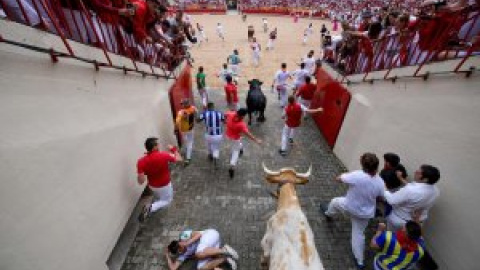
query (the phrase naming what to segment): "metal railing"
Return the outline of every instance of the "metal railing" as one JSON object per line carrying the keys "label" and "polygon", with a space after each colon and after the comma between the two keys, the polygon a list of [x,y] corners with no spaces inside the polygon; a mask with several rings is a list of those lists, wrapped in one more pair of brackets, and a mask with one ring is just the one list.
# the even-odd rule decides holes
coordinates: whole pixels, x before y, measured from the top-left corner
{"label": "metal railing", "polygon": [[402,67],[417,66],[412,76],[417,77],[426,64],[452,59],[462,59],[451,72],[459,72],[462,67],[471,56],[480,54],[480,12],[479,7],[475,6],[453,12],[445,13],[440,17],[420,18],[416,25],[399,32],[385,36],[374,41],[365,36],[352,36],[343,41],[343,46],[350,45],[348,49],[343,50],[337,48],[336,52],[328,52],[324,54],[330,56],[329,62],[346,77],[351,75],[364,74],[364,82],[370,73],[376,71],[386,71],[384,79],[388,78],[392,70]]}

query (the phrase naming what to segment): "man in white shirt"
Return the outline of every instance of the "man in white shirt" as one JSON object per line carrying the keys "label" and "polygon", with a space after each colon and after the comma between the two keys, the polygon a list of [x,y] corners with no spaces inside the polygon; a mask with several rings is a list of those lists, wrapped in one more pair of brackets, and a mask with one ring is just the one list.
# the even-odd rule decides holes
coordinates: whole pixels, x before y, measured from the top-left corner
{"label": "man in white shirt", "polygon": [[[385,199],[393,208],[391,213],[387,217],[387,225],[389,230],[396,231],[402,228],[407,221],[411,220],[414,214],[420,214],[419,222],[422,222],[426,220],[428,216],[428,212],[440,194],[439,189],[435,185],[438,181],[440,177],[440,172],[436,167],[429,165],[422,165],[415,173],[414,178],[414,182],[406,184],[406,185],[395,192],[385,191]],[[401,173],[397,173],[397,177],[402,177]],[[419,211],[421,213],[415,213]]]}
{"label": "man in white shirt", "polygon": [[281,70],[278,70],[275,75],[272,84],[272,92],[276,83],[276,88],[280,102],[280,105],[282,108],[286,106],[288,93],[287,95],[287,80],[291,78],[291,77],[290,73],[286,70],[287,66],[286,63],[282,63],[281,66]]}
{"label": "man in white shirt", "polygon": [[313,35],[313,26],[311,22],[309,25],[304,31],[303,45],[307,44],[308,38],[312,33]]}
{"label": "man in white shirt", "polygon": [[226,78],[227,76],[231,76],[233,78],[234,75],[232,70],[228,68],[228,66],[225,62],[223,65],[223,68],[219,71],[217,76],[222,80],[223,84],[226,84],[227,82]]}
{"label": "man in white shirt", "polygon": [[372,153],[366,153],[361,156],[360,161],[362,169],[351,172],[345,173],[336,178],[337,181],[348,184],[349,188],[345,196],[333,198],[328,205],[320,205],[321,211],[326,217],[328,222],[332,220],[331,216],[340,213],[348,215],[350,217],[352,225],[351,240],[352,249],[358,269],[364,269],[364,260],[365,238],[364,231],[368,224],[369,219],[373,218],[375,214],[376,201],[378,197],[383,197],[385,188],[384,182],[377,173],[379,165],[379,161],[376,155]]}
{"label": "man in white shirt", "polygon": [[304,64],[303,61],[300,65],[300,68],[293,72],[293,76],[295,77],[294,87],[294,91],[298,90],[304,83],[305,85],[305,78],[310,75],[309,71],[306,68],[305,62]]}
{"label": "man in white shirt", "polygon": [[309,75],[313,74],[313,73],[315,69],[315,65],[316,61],[314,55],[314,51],[312,50],[311,49],[305,58],[303,58],[303,63],[305,63],[305,69],[310,73]]}

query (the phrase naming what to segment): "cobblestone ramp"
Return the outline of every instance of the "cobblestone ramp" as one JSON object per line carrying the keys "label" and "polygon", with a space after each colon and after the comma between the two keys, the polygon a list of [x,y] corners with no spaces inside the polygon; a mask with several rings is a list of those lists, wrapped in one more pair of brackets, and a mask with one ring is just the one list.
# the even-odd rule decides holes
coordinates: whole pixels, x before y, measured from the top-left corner
{"label": "cobblestone ramp", "polygon": [[[153,214],[147,222],[142,225],[123,266],[122,270],[149,270],[168,269],[164,255],[165,246],[172,240],[178,237],[180,231],[185,228],[199,229],[214,228],[220,232],[223,242],[229,244],[237,250],[241,256],[238,269],[250,270],[259,269],[261,250],[260,243],[266,228],[266,222],[276,208],[276,201],[269,195],[268,190],[275,190],[276,186],[265,183],[261,163],[264,162],[270,168],[275,170],[285,166],[295,167],[299,171],[307,171],[309,164],[313,165],[313,173],[308,184],[296,187],[300,201],[314,234],[316,246],[325,268],[329,270],[337,270],[354,269],[350,245],[350,222],[345,217],[336,217],[335,222],[328,224],[318,211],[319,204],[339,195],[345,194],[345,186],[333,181],[334,177],[343,172],[345,168],[328,147],[311,118],[307,119],[298,130],[293,147],[285,158],[278,154],[283,124],[281,113],[276,96],[265,89],[269,103],[266,114],[267,120],[264,124],[253,123],[250,129],[252,133],[261,138],[264,142],[261,146],[246,140],[244,154],[239,162],[234,179],[230,179],[228,175],[229,143],[223,143],[221,154],[222,163],[219,169],[215,170],[207,158],[207,153],[203,133],[203,123],[195,126],[195,141],[191,165],[185,168],[176,164],[172,174],[175,193],[173,203],[166,209]],[[225,110],[223,90],[210,90],[210,99],[216,103],[218,109]],[[243,105],[245,98],[245,89],[241,89],[240,98]],[[196,269],[189,263],[180,269]],[[371,258],[367,263],[369,269]]]}

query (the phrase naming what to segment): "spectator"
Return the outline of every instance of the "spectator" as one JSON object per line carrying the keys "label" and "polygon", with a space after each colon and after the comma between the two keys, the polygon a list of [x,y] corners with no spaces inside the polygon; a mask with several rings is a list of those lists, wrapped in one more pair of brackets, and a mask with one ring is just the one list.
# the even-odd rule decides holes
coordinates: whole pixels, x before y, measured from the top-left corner
{"label": "spectator", "polygon": [[387,189],[393,192],[399,189],[399,188],[405,184],[397,177],[397,172],[400,172],[402,175],[402,179],[404,179],[408,176],[405,168],[400,162],[400,158],[397,154],[393,153],[384,153],[384,168],[380,171],[380,176],[384,181]]}
{"label": "spectator", "polygon": [[143,221],[151,213],[155,212],[164,207],[168,206],[173,201],[173,189],[170,178],[168,163],[181,161],[183,160],[176,147],[169,145],[168,148],[170,153],[159,151],[158,139],[153,137],[147,139],[145,142],[145,147],[147,152],[144,157],[140,158],[137,163],[137,180],[140,186],[147,180],[149,188],[153,191],[153,202],[144,208],[140,221]]}
{"label": "spectator", "polygon": [[[440,178],[440,172],[436,167],[429,165],[422,165],[415,173],[414,178],[414,182],[406,184],[406,185],[395,192],[385,191],[385,199],[393,208],[391,213],[387,217],[387,224],[389,229],[395,231],[401,228],[408,221],[415,211],[421,211],[419,222],[423,222],[427,219],[429,210],[433,205],[439,195],[439,189],[435,185]],[[397,175],[404,183],[408,182],[402,178],[402,173],[397,170]]]}
{"label": "spectator", "polygon": [[375,154],[370,153],[366,153],[361,156],[360,161],[362,169],[340,175],[334,180],[350,185],[346,196],[333,198],[328,205],[320,205],[322,214],[327,218],[327,221],[332,221],[331,216],[339,213],[348,214],[352,223],[351,242],[353,254],[355,258],[355,262],[358,269],[364,269],[364,256],[365,240],[364,231],[368,224],[369,219],[373,218],[375,213],[376,198],[383,197],[385,188],[383,181],[377,174],[379,161]]}
{"label": "spectator", "polygon": [[374,260],[374,270],[406,270],[410,269],[423,257],[425,250],[425,245],[422,236],[422,230],[420,225],[414,221],[408,221],[399,231],[387,231],[385,223],[379,223],[376,233],[372,239],[370,245],[372,249],[377,250]]}
{"label": "spectator", "polygon": [[[237,270],[237,265],[235,261],[239,259],[238,253],[228,245],[224,245],[223,248],[220,248],[221,244],[219,232],[214,229],[205,229],[207,230],[199,231],[185,230],[180,233],[179,240],[172,241],[168,246],[165,253],[169,270],[177,270],[183,262],[190,258],[194,258],[198,261],[196,269],[201,270],[221,269],[220,266],[227,261],[232,270]],[[171,255],[178,256],[176,260],[172,260]]]}

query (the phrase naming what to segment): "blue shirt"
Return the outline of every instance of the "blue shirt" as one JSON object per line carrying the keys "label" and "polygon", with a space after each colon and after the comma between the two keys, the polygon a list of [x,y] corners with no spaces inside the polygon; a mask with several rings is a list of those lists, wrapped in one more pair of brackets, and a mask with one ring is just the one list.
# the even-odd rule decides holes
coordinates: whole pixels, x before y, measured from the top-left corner
{"label": "blue shirt", "polygon": [[223,134],[223,130],[222,123],[224,120],[224,116],[222,112],[216,111],[207,110],[200,115],[200,119],[204,121],[206,128],[206,133],[209,135],[221,135]]}

